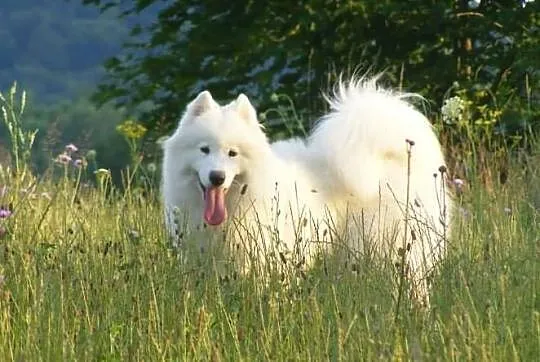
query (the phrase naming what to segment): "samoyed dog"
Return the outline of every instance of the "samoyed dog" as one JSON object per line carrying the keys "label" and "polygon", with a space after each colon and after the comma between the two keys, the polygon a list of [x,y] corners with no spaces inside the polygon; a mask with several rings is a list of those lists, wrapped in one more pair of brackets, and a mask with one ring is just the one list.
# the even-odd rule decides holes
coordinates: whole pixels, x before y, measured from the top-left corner
{"label": "samoyed dog", "polygon": [[318,256],[331,253],[335,256],[338,249],[356,252],[373,252],[402,261],[419,293],[426,294],[425,277],[444,254],[451,206],[450,196],[445,186],[445,163],[439,142],[428,120],[408,102],[415,94],[402,94],[380,88],[376,79],[354,79],[338,82],[333,94],[326,97],[331,111],[321,118],[306,139],[293,139],[270,143],[257,119],[257,112],[245,95],[240,94],[237,99],[223,106],[215,102],[208,91],[201,92],[187,107],[174,134],[164,142],[163,179],[162,187],[166,225],[172,237],[178,242],[194,243],[203,251],[217,248],[225,255],[231,256],[242,270],[251,269],[257,264],[265,266],[290,260],[293,265],[309,267]]}

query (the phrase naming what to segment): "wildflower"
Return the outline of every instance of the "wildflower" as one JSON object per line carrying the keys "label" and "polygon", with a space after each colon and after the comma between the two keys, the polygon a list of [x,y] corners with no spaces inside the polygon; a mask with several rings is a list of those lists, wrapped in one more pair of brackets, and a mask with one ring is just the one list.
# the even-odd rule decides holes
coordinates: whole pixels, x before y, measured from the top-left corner
{"label": "wildflower", "polygon": [[442,118],[445,123],[450,124],[460,120],[465,109],[465,101],[458,96],[455,96],[445,100],[441,109]]}
{"label": "wildflower", "polygon": [[464,183],[464,181],[462,179],[456,178],[453,181],[454,185],[459,188],[463,187]]}
{"label": "wildflower", "polygon": [[452,183],[454,187],[457,192],[461,192],[462,191],[465,184],[465,183],[462,179],[458,178],[456,178],[452,180]]}
{"label": "wildflower", "polygon": [[121,124],[116,127],[116,130],[127,138],[130,139],[137,140],[141,138],[146,134],[147,130],[143,125],[135,121],[131,120],[126,120]]}
{"label": "wildflower", "polygon": [[4,219],[9,217],[12,215],[12,211],[9,208],[2,206],[0,208],[0,219]]}
{"label": "wildflower", "polygon": [[96,174],[101,174],[106,175],[110,174],[110,171],[108,169],[100,168],[97,170],[93,172]]}
{"label": "wildflower", "polygon": [[504,210],[505,213],[509,215],[512,213],[512,209],[508,207],[505,207]]}
{"label": "wildflower", "polygon": [[275,103],[279,101],[279,97],[276,93],[272,93],[270,97],[271,101]]}
{"label": "wildflower", "polygon": [[58,155],[56,159],[55,160],[57,163],[66,165],[70,163],[72,160],[71,156],[66,153],[61,153],[63,154]]}
{"label": "wildflower", "polygon": [[94,174],[99,177],[109,176],[110,174],[110,170],[102,168],[97,169],[99,170],[94,171]]}
{"label": "wildflower", "polygon": [[149,173],[155,173],[157,169],[157,167],[155,163],[152,162],[147,165],[147,169]]}
{"label": "wildflower", "polygon": [[94,172],[99,182],[102,182],[106,179],[104,178],[110,177],[110,171],[107,169],[101,168],[95,171]]}
{"label": "wildflower", "polygon": [[75,152],[79,151],[78,150],[78,147],[77,147],[72,143],[69,144],[65,146],[65,151],[69,154]]}
{"label": "wildflower", "polygon": [[87,166],[87,163],[85,159],[80,158],[73,161],[73,165],[78,168],[83,168]]}

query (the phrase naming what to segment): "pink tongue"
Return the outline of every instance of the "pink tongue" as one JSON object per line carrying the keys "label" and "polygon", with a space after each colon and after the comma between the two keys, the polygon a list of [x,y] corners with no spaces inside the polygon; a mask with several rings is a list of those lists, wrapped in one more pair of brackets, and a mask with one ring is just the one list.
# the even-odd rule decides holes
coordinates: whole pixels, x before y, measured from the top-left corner
{"label": "pink tongue", "polygon": [[205,201],[204,214],[204,218],[207,224],[212,225],[219,225],[225,220],[227,216],[227,212],[225,204],[225,190],[222,188],[212,187],[206,189],[204,197]]}

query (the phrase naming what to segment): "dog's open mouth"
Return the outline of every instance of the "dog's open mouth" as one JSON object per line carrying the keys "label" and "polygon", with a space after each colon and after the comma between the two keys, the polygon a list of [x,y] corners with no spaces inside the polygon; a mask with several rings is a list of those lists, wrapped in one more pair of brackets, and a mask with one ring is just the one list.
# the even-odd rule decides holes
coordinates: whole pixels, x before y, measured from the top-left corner
{"label": "dog's open mouth", "polygon": [[203,192],[204,204],[204,209],[203,214],[204,220],[207,224],[215,226],[219,225],[225,221],[227,217],[227,210],[225,200],[225,196],[227,192],[227,189],[222,187],[206,187],[199,181],[200,186]]}

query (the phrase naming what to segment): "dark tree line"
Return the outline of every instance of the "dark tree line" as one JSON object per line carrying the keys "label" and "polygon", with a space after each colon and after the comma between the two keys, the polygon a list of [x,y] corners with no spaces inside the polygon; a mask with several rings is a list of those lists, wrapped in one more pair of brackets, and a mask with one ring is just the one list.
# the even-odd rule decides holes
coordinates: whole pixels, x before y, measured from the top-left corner
{"label": "dark tree line", "polygon": [[130,2],[99,0],[83,0],[84,4],[99,5],[103,10],[120,7],[125,18],[160,7],[155,21],[148,27],[133,26],[132,37],[121,54],[106,62],[107,76],[96,95],[98,102],[113,101],[120,105],[136,105],[151,99],[156,106],[144,120],[151,126],[169,129],[174,126],[186,102],[202,89],[210,89],[217,98],[225,100],[241,92],[247,93],[263,110],[269,103],[271,93],[278,92],[290,95],[298,108],[310,116],[319,114],[322,104],[320,91],[328,88],[339,71],[351,72],[357,69],[386,70],[386,83],[421,93],[432,102],[436,111],[449,91],[459,89],[466,91],[475,102],[504,110],[501,121],[508,128],[515,130],[538,123],[538,91],[540,84],[540,1],[525,2],[504,0],[444,0],[364,0],[360,1],[318,0],[300,2],[280,1],[175,0],[165,5],[155,0],[134,0]]}

